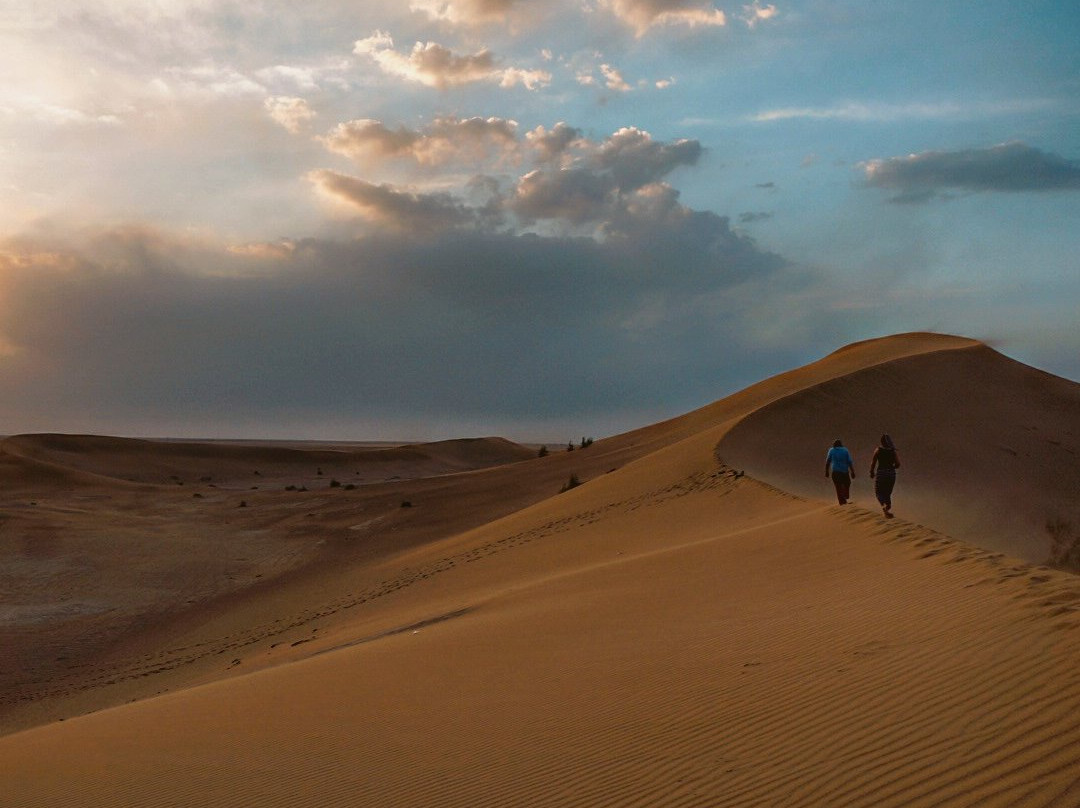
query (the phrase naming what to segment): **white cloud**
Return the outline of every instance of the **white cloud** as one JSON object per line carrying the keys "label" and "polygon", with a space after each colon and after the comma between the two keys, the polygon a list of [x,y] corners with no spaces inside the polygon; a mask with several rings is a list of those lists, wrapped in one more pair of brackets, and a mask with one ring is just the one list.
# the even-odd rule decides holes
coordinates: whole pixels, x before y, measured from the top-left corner
{"label": "white cloud", "polygon": [[296,97],[280,96],[273,96],[265,99],[264,105],[271,118],[293,134],[297,134],[303,129],[304,125],[313,119],[316,115],[304,99]]}
{"label": "white cloud", "polygon": [[411,10],[427,14],[429,18],[457,24],[473,25],[504,20],[514,4],[514,0],[412,0],[409,6]]}
{"label": "white cloud", "polygon": [[552,129],[548,130],[541,125],[526,134],[526,141],[536,152],[536,162],[543,164],[563,164],[570,159],[569,150],[576,144],[582,144],[586,143],[582,130],[559,121]]}
{"label": "white cloud", "polygon": [[350,205],[367,220],[405,234],[436,233],[476,223],[476,214],[449,193],[425,193],[401,189],[385,184],[377,185],[358,178],[327,170],[310,172],[308,177],[318,190]]}
{"label": "white cloud", "polygon": [[748,27],[753,28],[760,22],[769,20],[777,16],[778,12],[776,6],[772,4],[762,6],[759,0],[755,0],[751,4],[743,6],[743,13],[740,18],[746,23]]}
{"label": "white cloud", "polygon": [[629,92],[632,88],[624,79],[619,70],[606,63],[600,65],[600,70],[605,80],[605,85],[607,89],[620,92]]}
{"label": "white cloud", "polygon": [[385,73],[440,89],[478,82],[494,82],[503,87],[512,87],[519,84],[533,90],[550,84],[551,76],[546,71],[525,69],[517,67],[499,68],[493,53],[486,49],[470,54],[460,55],[436,42],[415,43],[411,52],[406,55],[395,50],[392,37],[384,31],[378,31],[370,37],[356,41],[353,53],[371,58]]}
{"label": "white cloud", "polygon": [[699,0],[601,0],[601,5],[611,10],[620,20],[634,28],[637,37],[642,37],[651,29],[658,26],[716,27],[726,25],[726,17],[723,11]]}
{"label": "white cloud", "polygon": [[[655,141],[648,132],[628,126],[599,142],[586,139],[580,130],[561,121],[549,130],[539,126],[519,139],[516,122],[495,118],[458,119],[444,116],[422,130],[391,129],[379,121],[367,119],[342,123],[322,140],[328,148],[369,167],[386,158],[405,158],[423,165],[435,166],[472,161],[482,175],[470,186],[459,188],[457,194],[416,192],[327,171],[315,172],[309,176],[320,191],[360,212],[367,220],[395,224],[409,223],[428,232],[443,229],[500,227],[512,229],[545,220],[557,230],[593,225],[618,230],[620,221],[658,212],[657,199],[673,203],[675,192],[661,181],[677,167],[695,165],[703,151],[697,140]],[[486,167],[504,168],[531,155],[538,167],[508,185],[484,173]]]}
{"label": "white cloud", "polygon": [[189,68],[177,68],[167,71],[188,90],[206,92],[219,97],[233,97],[247,95],[266,95],[266,87],[249,76],[231,67],[207,64]]}
{"label": "white cloud", "polygon": [[483,161],[494,156],[496,163],[516,158],[518,150],[517,123],[506,119],[477,117],[462,119],[451,116],[437,117],[428,127],[421,130],[412,130],[402,127],[392,130],[378,120],[362,119],[341,123],[321,140],[332,151],[345,155],[358,162],[369,163],[385,158],[403,158],[412,160],[421,165],[439,166],[454,162],[474,162]]}
{"label": "white cloud", "polygon": [[301,90],[310,91],[318,89],[318,70],[311,67],[301,67],[285,65],[276,65],[258,70],[255,74],[263,83],[271,86],[283,83],[291,85]]}
{"label": "white cloud", "polygon": [[0,114],[12,117],[25,117],[42,124],[60,126],[117,126],[123,121],[121,115],[114,112],[89,111],[48,101],[40,98],[24,97],[8,99],[8,106],[0,107]]}
{"label": "white cloud", "polygon": [[529,90],[535,90],[549,85],[551,81],[551,74],[545,70],[516,68],[504,68],[499,74],[499,85],[504,88],[511,88],[520,84]]}
{"label": "white cloud", "polygon": [[902,104],[847,102],[827,107],[784,107],[762,111],[749,117],[751,122],[767,122],[804,119],[853,121],[860,122],[889,122],[922,119],[969,119],[1005,115],[1030,113],[1053,106],[1055,102],[1049,99],[1031,98],[990,102],[917,102]]}

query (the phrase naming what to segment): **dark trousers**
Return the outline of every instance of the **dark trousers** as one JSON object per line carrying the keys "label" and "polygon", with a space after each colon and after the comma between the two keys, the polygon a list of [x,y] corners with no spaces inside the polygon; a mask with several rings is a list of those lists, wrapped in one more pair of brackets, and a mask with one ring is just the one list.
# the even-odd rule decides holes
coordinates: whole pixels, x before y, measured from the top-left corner
{"label": "dark trousers", "polygon": [[850,494],[850,484],[851,480],[850,473],[846,471],[844,472],[832,472],[831,477],[835,487],[838,501],[841,505],[846,504]]}
{"label": "dark trousers", "polygon": [[896,476],[895,471],[890,470],[885,472],[879,470],[875,480],[875,494],[880,504],[891,508],[891,496],[896,480]]}

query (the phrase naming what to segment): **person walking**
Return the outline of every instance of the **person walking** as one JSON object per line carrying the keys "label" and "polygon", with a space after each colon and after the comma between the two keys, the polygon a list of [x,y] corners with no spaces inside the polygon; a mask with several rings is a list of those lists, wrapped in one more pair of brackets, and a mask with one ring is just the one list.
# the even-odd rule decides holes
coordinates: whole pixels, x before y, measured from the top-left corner
{"label": "person walking", "polygon": [[825,477],[831,477],[834,484],[838,501],[840,505],[846,504],[850,495],[850,482],[855,477],[853,457],[840,439],[836,439],[826,455],[825,465]]}
{"label": "person walking", "polygon": [[869,474],[870,478],[875,480],[875,495],[883,509],[884,515],[888,518],[892,518],[892,494],[896,480],[896,471],[900,466],[900,460],[895,446],[889,434],[883,434],[880,439],[880,444],[875,451],[871,461]]}

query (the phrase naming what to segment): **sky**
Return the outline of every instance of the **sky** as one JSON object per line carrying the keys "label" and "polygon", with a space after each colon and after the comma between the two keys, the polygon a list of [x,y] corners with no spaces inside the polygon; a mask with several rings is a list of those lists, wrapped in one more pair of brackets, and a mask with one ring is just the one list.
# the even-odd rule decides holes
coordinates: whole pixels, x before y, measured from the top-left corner
{"label": "sky", "polygon": [[313,0],[303,3],[250,0],[0,0],[0,433],[69,432],[143,436],[349,440],[429,440],[477,435],[556,441],[609,435],[686,412],[858,340],[923,329],[974,337],[1021,361],[1076,381],[1080,373],[1080,7],[1072,2],[821,0],[733,3],[698,0]]}

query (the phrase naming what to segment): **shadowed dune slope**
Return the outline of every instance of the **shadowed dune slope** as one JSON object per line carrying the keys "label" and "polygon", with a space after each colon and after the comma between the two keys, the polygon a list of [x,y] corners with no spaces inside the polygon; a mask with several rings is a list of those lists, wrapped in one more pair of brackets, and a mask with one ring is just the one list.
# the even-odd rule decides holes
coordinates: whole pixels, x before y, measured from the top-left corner
{"label": "shadowed dune slope", "polygon": [[[905,335],[861,344],[668,422],[527,463],[407,483],[417,497],[415,508],[349,513],[362,504],[319,496],[328,516],[304,501],[328,535],[352,518],[354,538],[329,539],[313,561],[269,583],[208,602],[168,627],[133,635],[118,649],[64,675],[63,688],[43,697],[78,713],[95,704],[117,706],[0,737],[0,801],[26,808],[53,806],[290,806],[543,806],[581,808],[640,806],[1075,806],[1080,800],[1080,577],[1027,564],[912,521],[790,492],[723,463],[729,439],[747,418],[830,384],[855,384],[866,373],[955,356],[962,367],[984,355],[976,342],[932,335]],[[541,497],[532,476],[547,487],[570,469],[583,471],[584,486]],[[449,526],[443,532],[407,521],[428,507]],[[275,493],[261,507],[292,507]],[[403,490],[387,483],[382,497]]]}
{"label": "shadowed dune slope", "polygon": [[1047,374],[1010,359],[981,344],[963,350],[939,351],[890,361],[802,390],[757,410],[731,429],[718,448],[724,460],[785,489],[808,496],[831,497],[831,484],[823,478],[824,454],[835,438],[842,438],[856,459],[857,475],[852,494],[859,503],[874,507],[873,482],[868,476],[869,464],[880,435],[887,431],[897,444],[902,462],[894,497],[895,512],[955,535],[1036,563],[1046,563],[1054,553],[1053,538],[1080,540],[1080,384]]}

